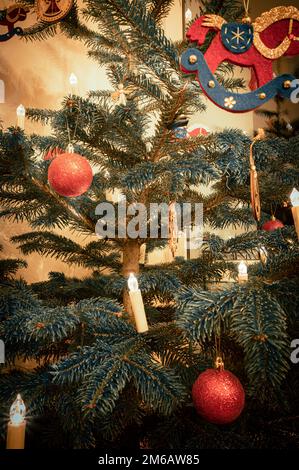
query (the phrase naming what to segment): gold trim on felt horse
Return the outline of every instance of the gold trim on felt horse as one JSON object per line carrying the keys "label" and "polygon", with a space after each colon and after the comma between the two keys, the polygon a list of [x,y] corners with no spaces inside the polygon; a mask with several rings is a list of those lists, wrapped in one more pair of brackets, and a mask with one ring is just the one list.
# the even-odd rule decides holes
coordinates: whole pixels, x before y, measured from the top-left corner
{"label": "gold trim on felt horse", "polygon": [[281,7],[276,7],[266,12],[262,13],[262,15],[255,20],[253,24],[255,32],[260,32],[264,31],[267,27],[276,22],[280,20],[287,19],[297,19],[299,22],[299,12],[297,8],[292,6],[284,7],[286,6],[279,6]]}
{"label": "gold trim on felt horse", "polygon": [[212,28],[216,28],[220,30],[221,30],[222,26],[227,23],[226,20],[218,15],[211,14],[207,14],[202,24],[202,26]]}
{"label": "gold trim on felt horse", "polygon": [[289,36],[292,32],[293,24],[294,19],[295,20],[299,21],[299,11],[296,7],[290,6],[288,7],[282,6],[276,7],[267,12],[263,13],[259,18],[257,18],[253,24],[254,28],[254,44],[257,50],[265,57],[271,59],[277,59],[284,55],[290,46],[292,40],[299,40],[295,37],[292,39],[287,35],[280,45],[273,49],[267,47],[262,41],[260,37],[260,33],[264,31],[267,27],[276,22],[285,19],[290,19]]}

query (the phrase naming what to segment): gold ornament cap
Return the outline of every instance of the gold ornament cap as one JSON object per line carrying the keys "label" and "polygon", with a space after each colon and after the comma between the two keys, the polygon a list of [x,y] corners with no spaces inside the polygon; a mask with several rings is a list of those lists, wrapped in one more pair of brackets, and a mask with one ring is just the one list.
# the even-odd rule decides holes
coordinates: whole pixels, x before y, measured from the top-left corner
{"label": "gold ornament cap", "polygon": [[216,357],[215,364],[215,368],[218,370],[224,370],[224,364],[223,360],[221,356],[217,356],[219,357]]}

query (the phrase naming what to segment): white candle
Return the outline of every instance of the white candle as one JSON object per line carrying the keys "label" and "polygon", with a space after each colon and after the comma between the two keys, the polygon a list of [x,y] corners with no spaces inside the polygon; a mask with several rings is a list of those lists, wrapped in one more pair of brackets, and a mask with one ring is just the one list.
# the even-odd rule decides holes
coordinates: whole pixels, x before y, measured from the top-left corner
{"label": "white candle", "polygon": [[71,73],[70,77],[69,75],[69,81],[71,88],[71,92],[73,95],[76,94],[78,81],[77,77],[74,73]]}
{"label": "white candle", "polygon": [[239,263],[238,270],[238,282],[241,283],[247,282],[248,280],[247,265],[243,261]]}
{"label": "white candle", "polygon": [[185,18],[187,22],[191,21],[192,19],[192,12],[190,8],[188,8],[185,13]]}
{"label": "white candle", "polygon": [[139,288],[137,279],[133,273],[131,273],[128,280],[129,295],[134,316],[136,325],[137,332],[142,333],[148,331],[148,325],[146,316],[142,297],[141,292]]}
{"label": "white candle", "polygon": [[293,214],[294,223],[298,238],[299,240],[299,193],[297,189],[295,188],[294,188],[290,196],[291,203],[293,207],[292,208],[292,216]]}
{"label": "white candle", "polygon": [[24,449],[25,443],[25,434],[26,422],[25,418],[26,412],[26,408],[20,394],[18,394],[16,399],[13,403],[10,409],[10,420],[8,424],[7,437],[7,442],[6,449]]}
{"label": "white candle", "polygon": [[23,130],[24,130],[25,126],[25,118],[26,112],[25,108],[21,103],[17,108],[16,112],[17,116],[17,126]]}

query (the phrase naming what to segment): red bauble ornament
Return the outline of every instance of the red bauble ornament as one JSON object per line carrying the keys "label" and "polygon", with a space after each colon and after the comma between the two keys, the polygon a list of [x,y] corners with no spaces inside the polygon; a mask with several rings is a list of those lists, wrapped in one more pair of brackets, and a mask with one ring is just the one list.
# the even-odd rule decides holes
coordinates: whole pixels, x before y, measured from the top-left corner
{"label": "red bauble ornament", "polygon": [[277,219],[273,216],[271,220],[264,223],[262,227],[263,230],[268,231],[273,231],[279,228],[283,228],[284,226],[284,225],[281,221]]}
{"label": "red bauble ornament", "polygon": [[64,153],[57,156],[51,163],[48,170],[48,180],[51,187],[60,195],[68,197],[76,197],[81,195],[87,191],[92,183],[93,177],[92,169],[88,161],[83,157],[75,153]]}
{"label": "red bauble ornament", "polygon": [[239,417],[244,407],[245,401],[245,392],[240,382],[236,376],[230,372],[222,369],[207,369],[205,372],[201,373],[193,385],[192,392],[193,402],[196,409],[199,414],[208,421],[215,424],[225,424],[230,423]]}

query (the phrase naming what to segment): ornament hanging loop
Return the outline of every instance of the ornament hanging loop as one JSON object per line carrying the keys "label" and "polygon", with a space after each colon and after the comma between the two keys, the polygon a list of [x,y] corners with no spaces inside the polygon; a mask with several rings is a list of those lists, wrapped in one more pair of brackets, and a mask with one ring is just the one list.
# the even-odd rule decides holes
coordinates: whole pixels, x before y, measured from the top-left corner
{"label": "ornament hanging loop", "polygon": [[243,0],[244,9],[245,13],[245,17],[244,19],[250,18],[249,17],[249,10],[250,0]]}

